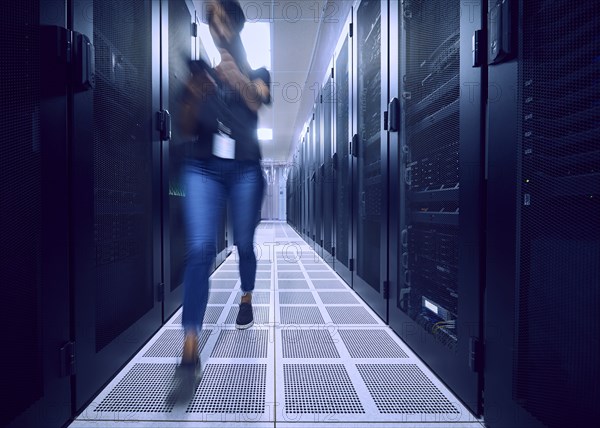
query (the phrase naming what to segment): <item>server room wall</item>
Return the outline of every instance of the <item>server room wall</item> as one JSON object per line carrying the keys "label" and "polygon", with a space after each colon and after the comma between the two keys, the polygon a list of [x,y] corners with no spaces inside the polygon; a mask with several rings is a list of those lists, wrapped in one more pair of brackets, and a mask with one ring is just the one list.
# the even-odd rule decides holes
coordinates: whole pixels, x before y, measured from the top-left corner
{"label": "server room wall", "polygon": [[[333,55],[332,156],[334,205],[331,213],[312,198],[320,192],[310,183],[315,169],[311,155],[320,142],[313,139],[312,117],[329,117],[319,99],[306,122],[308,126],[289,162],[300,167],[288,178],[288,221],[316,250],[324,253],[326,245],[314,238],[313,227],[332,221],[331,263],[348,284],[405,340],[448,386],[490,427],[583,426],[598,420],[600,334],[595,312],[599,304],[599,249],[598,182],[598,99],[600,3],[588,0],[574,9],[565,1],[402,2],[397,1],[354,1],[353,13]],[[318,136],[324,143],[329,137],[321,132]]]}
{"label": "server room wall", "polygon": [[[62,426],[77,414],[181,304],[181,277],[185,251],[181,215],[181,202],[185,196],[178,174],[186,150],[175,120],[170,130],[159,126],[169,111],[176,116],[188,59],[199,54],[200,44],[191,32],[196,16],[192,1],[82,0],[29,0],[18,2],[2,2],[0,13],[2,24],[2,109],[5,119],[1,127],[7,137],[0,162],[2,211],[2,336],[6,341],[2,358],[4,362],[1,425],[13,427],[34,426]],[[229,232],[224,227],[216,236],[219,254],[215,265],[223,261],[229,250]]]}

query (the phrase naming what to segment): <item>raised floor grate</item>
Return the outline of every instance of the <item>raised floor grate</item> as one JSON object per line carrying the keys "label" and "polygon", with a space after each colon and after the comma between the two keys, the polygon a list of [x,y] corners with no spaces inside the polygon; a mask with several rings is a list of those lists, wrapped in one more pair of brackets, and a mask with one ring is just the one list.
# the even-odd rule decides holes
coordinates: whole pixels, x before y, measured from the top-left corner
{"label": "raised floor grate", "polygon": [[190,413],[205,413],[209,414],[222,413],[235,414],[233,413],[260,414],[265,413],[266,380],[267,364],[229,364],[206,364],[200,384],[193,399],[185,412]]}
{"label": "raised floor grate", "polygon": [[211,354],[211,358],[267,358],[268,344],[268,330],[248,329],[250,330],[222,330],[215,346]]}
{"label": "raised floor grate", "polygon": [[285,412],[289,414],[296,413],[323,413],[330,414],[353,413],[364,413],[364,409],[350,378],[343,364],[283,364],[284,376]]}
{"label": "raised floor grate", "polygon": [[319,296],[324,304],[361,304],[352,293],[348,292],[327,292],[319,291]]}
{"label": "raised floor grate", "polygon": [[[143,355],[143,357],[157,357],[161,358],[172,357],[182,357],[184,333],[183,329],[166,329],[147,351]],[[198,344],[198,351],[201,352],[212,333],[212,329],[203,329],[200,333]]]}
{"label": "raised floor grate", "polygon": [[316,304],[315,300],[311,292],[297,291],[279,291],[279,304]]}
{"label": "raised floor grate", "polygon": [[[266,306],[253,306],[253,312],[254,320],[255,324],[265,324],[269,322],[269,311],[270,307]],[[235,324],[236,318],[239,311],[239,306],[231,307],[228,315],[225,321],[225,324]]]}
{"label": "raised floor grate", "polygon": [[279,280],[276,284],[276,288],[284,290],[295,289],[309,289],[308,281],[304,280]]}
{"label": "raised floor grate", "polygon": [[209,287],[212,289],[230,289],[230,290],[234,289],[238,281],[238,279],[212,279],[212,277],[209,283]]}
{"label": "raised floor grate", "polygon": [[346,290],[348,289],[346,285],[338,280],[316,279],[310,279],[315,288],[319,290],[324,289],[324,290],[331,289],[335,289]]}
{"label": "raised floor grate", "polygon": [[222,304],[222,305],[226,304],[231,294],[230,290],[226,292],[218,291],[210,291],[209,296],[208,304]]}
{"label": "raised floor grate", "polygon": [[285,329],[281,331],[282,337],[282,352],[284,358],[340,358],[339,354],[336,348],[334,340],[328,330],[300,329]]}
{"label": "raised floor grate", "polygon": [[302,279],[304,278],[304,274],[302,272],[286,271],[278,271],[278,279]]}
{"label": "raised floor grate", "polygon": [[287,306],[280,306],[280,323],[286,325],[311,325],[326,324],[320,312],[318,307],[309,307]]}
{"label": "raised floor grate", "polygon": [[376,404],[378,409],[382,413],[427,414],[456,414],[461,413],[425,375],[416,364],[357,364],[357,368]]}
{"label": "raised floor grate", "polygon": [[338,324],[354,325],[369,324],[378,324],[377,320],[364,308],[360,306],[328,306],[326,308],[331,318],[333,323]]}
{"label": "raised floor grate", "polygon": [[[270,292],[253,291],[252,296],[252,303],[255,304],[270,304]],[[239,304],[241,300],[242,291],[239,291],[236,296],[234,302],[235,304]]]}
{"label": "raised floor grate", "polygon": [[[203,324],[216,324],[224,308],[223,306],[207,306],[205,314]],[[172,322],[171,324],[176,324],[180,325],[182,321],[182,313],[180,313]]]}
{"label": "raised floor grate", "polygon": [[339,329],[337,331],[342,339],[352,358],[410,358],[392,338],[386,331],[380,330],[365,330]]}

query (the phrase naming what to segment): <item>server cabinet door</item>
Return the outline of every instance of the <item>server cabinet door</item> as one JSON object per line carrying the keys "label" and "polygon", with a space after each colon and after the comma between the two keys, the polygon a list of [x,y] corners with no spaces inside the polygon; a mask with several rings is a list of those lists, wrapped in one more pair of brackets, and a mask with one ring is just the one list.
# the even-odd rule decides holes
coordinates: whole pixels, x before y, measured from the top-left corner
{"label": "server cabinet door", "polygon": [[[600,325],[598,321],[600,294],[600,72],[599,50],[600,3],[593,1],[579,2],[575,9],[567,0],[548,2],[535,0],[518,2],[518,9],[511,12],[519,19],[518,45],[507,45],[518,55],[499,57],[489,67],[488,231],[485,324],[486,352],[484,418],[491,428],[519,426],[540,427],[585,426],[600,418]],[[490,1],[490,19],[503,13]]]}
{"label": "server cabinet door", "polygon": [[0,77],[2,121],[0,125],[4,137],[0,159],[0,269],[2,280],[2,297],[0,301],[0,330],[3,342],[2,349],[1,402],[0,427],[63,426],[71,415],[70,365],[61,365],[61,356],[70,355],[70,321],[68,258],[68,211],[66,133],[67,116],[66,9],[65,1],[27,0],[19,2],[3,2],[0,6],[0,21],[2,29]]}
{"label": "server cabinet door", "polygon": [[354,94],[355,117],[352,144],[352,151],[356,168],[353,172],[354,191],[353,210],[355,216],[353,220],[353,287],[357,292],[378,314],[382,319],[387,320],[387,301],[384,297],[384,282],[387,278],[387,200],[386,196],[387,180],[387,134],[383,128],[383,113],[387,104],[387,1],[377,0],[363,0],[358,3],[354,12],[354,24],[356,31],[354,37],[354,63],[353,78],[355,83]]}
{"label": "server cabinet door", "polygon": [[[334,216],[334,199],[335,195],[333,183],[332,132],[333,91],[333,78],[329,72],[327,79],[322,91],[323,100],[321,117],[322,121],[323,162],[321,176],[321,185],[323,193],[322,197],[323,205],[323,247],[322,258],[333,267],[333,239],[332,235]],[[332,63],[329,69],[333,67]]]}
{"label": "server cabinet door", "polygon": [[473,67],[472,38],[475,31],[481,29],[481,2],[423,1],[403,2],[399,21],[401,45],[395,53],[400,57],[401,106],[402,116],[400,139],[399,196],[400,210],[393,221],[399,222],[397,244],[390,246],[396,253],[395,267],[390,266],[392,277],[396,277],[391,292],[389,323],[400,335],[473,412],[481,414],[479,361],[481,333],[481,266],[483,162],[482,69]]}
{"label": "server cabinet door", "polygon": [[171,0],[161,2],[162,62],[161,98],[162,102],[161,109],[168,111],[171,116],[171,139],[162,141],[162,182],[163,250],[164,316],[164,322],[175,312],[182,303],[183,291],[183,279],[185,264],[185,223],[183,209],[185,194],[182,175],[186,157],[191,149],[190,144],[183,141],[184,137],[180,125],[181,103],[182,95],[189,73],[189,60],[196,57],[197,38],[192,35],[192,25],[196,20],[193,4],[184,0]]}
{"label": "server cabinet door", "polygon": [[[314,170],[315,198],[315,212],[314,243],[314,248],[318,255],[322,256],[322,219],[323,215],[322,208],[323,189],[321,165],[323,157],[322,150],[322,102],[318,99],[315,108],[314,131],[315,157],[313,166]],[[321,94],[319,89],[319,99]]]}
{"label": "server cabinet door", "polygon": [[162,307],[157,294],[160,280],[160,136],[157,130],[156,115],[160,108],[159,100],[160,2],[129,0],[73,0],[73,30],[87,36],[94,46],[95,76],[95,90],[73,93],[72,140],[70,149],[72,209],[72,272],[75,308],[75,346],[77,355],[76,408],[80,409],[99,389],[162,324]]}
{"label": "server cabinet door", "polygon": [[[352,202],[352,163],[350,158],[349,143],[351,139],[352,125],[351,81],[350,74],[352,51],[352,39],[348,30],[342,33],[336,48],[334,63],[334,149],[333,170],[334,168],[333,186],[335,190],[334,209],[334,247],[332,248],[335,258],[334,266],[336,271],[348,284],[352,284],[352,274],[350,270],[350,260],[352,256],[352,221],[353,217]],[[344,28],[349,29],[352,22],[352,14],[350,14]]]}

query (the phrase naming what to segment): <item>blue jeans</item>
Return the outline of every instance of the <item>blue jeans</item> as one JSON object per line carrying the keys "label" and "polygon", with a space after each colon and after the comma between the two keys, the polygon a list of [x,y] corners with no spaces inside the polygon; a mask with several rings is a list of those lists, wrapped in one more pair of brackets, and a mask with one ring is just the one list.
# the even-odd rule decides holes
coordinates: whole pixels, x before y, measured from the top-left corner
{"label": "blue jeans", "polygon": [[242,291],[250,291],[254,289],[257,264],[253,244],[255,228],[260,220],[258,213],[261,207],[264,188],[264,180],[259,162],[236,161],[213,157],[209,159],[188,161],[184,172],[186,193],[184,209],[187,232],[187,243],[182,322],[185,331],[198,333],[201,328],[208,300],[210,270],[216,255],[216,240],[218,228],[222,227],[222,217],[227,201],[229,202],[235,244],[238,250]]}

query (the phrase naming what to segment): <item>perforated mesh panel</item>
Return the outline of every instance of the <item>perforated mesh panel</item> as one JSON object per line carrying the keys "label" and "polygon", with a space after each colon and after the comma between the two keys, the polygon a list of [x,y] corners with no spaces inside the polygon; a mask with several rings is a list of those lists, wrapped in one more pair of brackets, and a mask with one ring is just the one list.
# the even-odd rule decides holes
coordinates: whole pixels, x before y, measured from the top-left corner
{"label": "perforated mesh panel", "polygon": [[[253,291],[252,296],[252,304],[270,304],[270,292],[261,292]],[[239,304],[241,300],[242,291],[237,293],[234,304]]]}
{"label": "perforated mesh panel", "polygon": [[255,289],[271,289],[272,285],[271,280],[256,280],[255,283]]}
{"label": "perforated mesh panel", "polygon": [[[224,308],[223,306],[207,306],[203,322],[205,324],[216,324]],[[172,322],[172,324],[181,324],[182,318],[182,314],[179,314]]]}
{"label": "perforated mesh panel", "polygon": [[323,292],[319,292],[319,296],[324,304],[361,304],[352,293],[348,292]]}
{"label": "perforated mesh panel", "polygon": [[337,324],[378,324],[377,320],[370,315],[368,311],[362,307],[352,306],[328,306],[326,308],[333,322]]}
{"label": "perforated mesh panel", "polygon": [[194,397],[186,411],[190,413],[204,413],[208,414],[223,413],[240,413],[257,414],[265,412],[265,397],[267,364],[245,364],[207,364],[204,369],[202,379]]}
{"label": "perforated mesh panel", "polygon": [[278,263],[277,269],[280,271],[296,271],[300,272],[301,270],[300,265],[298,264],[288,264]]}
{"label": "perforated mesh panel", "polygon": [[[257,324],[265,324],[269,322],[269,306],[257,306],[253,305],[253,310],[254,322]],[[224,324],[235,324],[236,318],[239,311],[239,306],[231,307],[227,317]]]}
{"label": "perforated mesh panel", "polygon": [[210,291],[209,296],[208,304],[226,304],[228,300],[231,295],[231,292],[224,292]]}
{"label": "perforated mesh panel", "polygon": [[285,412],[289,414],[294,413],[325,413],[329,414],[352,413],[364,413],[364,409],[343,364],[333,364],[329,365],[317,364],[312,365],[306,364],[284,364],[285,404]]}
{"label": "perforated mesh panel", "polygon": [[174,378],[176,364],[140,363],[134,365],[125,376],[93,410],[97,412],[136,412],[159,413],[170,412],[174,407],[175,399],[171,394],[177,387],[180,381]]}
{"label": "perforated mesh panel", "polygon": [[344,344],[352,358],[408,358],[408,356],[390,336],[387,332],[380,330],[351,330],[341,329],[337,331],[342,339]]}
{"label": "perforated mesh panel", "polygon": [[279,272],[278,273],[278,278],[281,279],[303,279],[305,275],[301,272],[285,271],[281,271]]}
{"label": "perforated mesh panel", "polygon": [[347,288],[345,285],[338,280],[320,280],[312,279],[311,281],[315,288],[319,290],[334,289],[341,289],[346,290]]}
{"label": "perforated mesh panel", "polygon": [[306,280],[280,280],[276,282],[276,287],[283,290],[286,289],[306,289],[310,288]]}
{"label": "perforated mesh panel", "polygon": [[154,306],[154,294],[152,275],[152,185],[152,131],[152,63],[151,10],[147,3],[130,0],[104,0],[93,2],[96,87],[93,92],[94,200],[94,221],[96,280],[96,350],[104,347]]}
{"label": "perforated mesh panel", "polygon": [[434,413],[459,414],[458,410],[424,374],[415,364],[397,364],[392,365],[384,364],[357,364],[357,368],[376,404],[378,409],[381,413],[430,414]]}
{"label": "perforated mesh panel", "polygon": [[3,137],[0,161],[0,267],[2,274],[2,297],[0,305],[0,321],[3,326],[3,348],[18,350],[17,352],[4,352],[3,363],[12,368],[3,372],[2,383],[16,387],[0,395],[3,410],[0,414],[0,425],[4,425],[28,407],[43,395],[43,374],[38,312],[39,293],[42,287],[41,266],[41,224],[42,220],[40,114],[40,61],[39,56],[40,34],[39,19],[40,13],[39,0],[25,0],[16,3],[4,2],[0,6],[0,24],[2,28],[2,37],[0,41],[0,53],[3,59],[0,64],[0,89],[2,96],[0,107],[2,118],[1,126]]}
{"label": "perforated mesh panel", "polygon": [[315,300],[311,292],[307,292],[295,291],[289,292],[279,291],[279,304],[316,304]]}
{"label": "perforated mesh panel", "polygon": [[339,354],[336,348],[334,340],[328,330],[282,329],[282,350],[284,358],[339,358]]}
{"label": "perforated mesh panel", "polygon": [[[183,330],[177,329],[169,329],[164,331],[156,341],[143,355],[145,357],[182,357],[184,334]],[[201,352],[213,331],[210,329],[203,329],[200,333],[198,344],[198,351]]]}
{"label": "perforated mesh panel", "polygon": [[307,272],[310,279],[336,279],[337,275],[332,272],[328,272],[310,271],[308,272]]}
{"label": "perforated mesh panel", "polygon": [[515,334],[517,340],[513,399],[548,427],[559,427],[576,424],[574,418],[584,421],[597,419],[600,376],[600,348],[597,344],[600,328],[596,315],[600,302],[600,70],[598,29],[600,25],[600,2],[580,2],[575,8],[571,2],[559,0],[553,2],[535,0],[522,3],[523,29],[519,87],[520,99],[519,120],[521,184],[520,207],[520,286],[518,292],[518,322]]}
{"label": "perforated mesh panel", "polygon": [[310,271],[325,271],[330,272],[329,268],[327,265],[323,264],[304,264],[304,266],[305,270],[309,272],[309,276],[310,275]]}
{"label": "perforated mesh panel", "polygon": [[223,330],[220,334],[216,345],[211,354],[212,358],[266,358],[267,354],[268,338],[269,332],[265,330],[250,329],[248,330]]}
{"label": "perforated mesh panel", "polygon": [[[406,76],[402,79],[405,102],[406,153],[405,174],[402,181],[406,191],[407,245],[403,250],[406,267],[401,267],[401,277],[410,278],[410,284],[404,284],[406,289],[400,307],[430,335],[433,324],[443,320],[423,307],[423,297],[434,302],[448,312],[451,319],[458,318],[458,252],[460,145],[460,39],[471,35],[460,33],[460,18],[464,8],[460,0],[444,1],[419,1],[406,4],[404,10],[404,22],[406,30]],[[456,346],[457,336],[449,334],[449,329],[439,328],[434,336],[450,347]]]}
{"label": "perforated mesh panel", "polygon": [[216,280],[212,278],[211,277],[210,284],[210,288],[213,289],[225,290],[226,289],[233,289],[236,285],[238,281],[237,279]]}
{"label": "perforated mesh panel", "polygon": [[281,317],[280,320],[281,324],[324,324],[324,321],[318,307],[296,307],[280,306],[280,313]]}
{"label": "perforated mesh panel", "polygon": [[212,278],[216,280],[227,279],[235,279],[239,278],[239,273],[236,271],[230,271],[220,270],[213,275]]}

